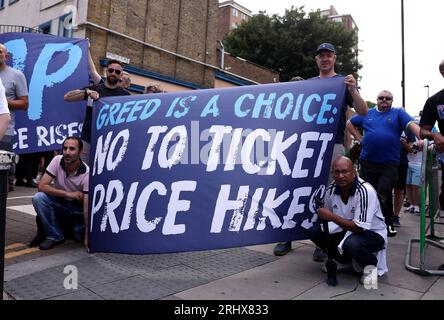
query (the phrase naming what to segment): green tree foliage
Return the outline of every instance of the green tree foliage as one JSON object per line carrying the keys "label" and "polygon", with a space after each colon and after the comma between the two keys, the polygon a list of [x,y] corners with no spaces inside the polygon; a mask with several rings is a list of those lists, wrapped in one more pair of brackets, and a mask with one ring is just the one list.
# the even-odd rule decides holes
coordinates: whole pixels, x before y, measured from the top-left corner
{"label": "green tree foliage", "polygon": [[306,14],[302,6],[298,8],[291,7],[282,17],[278,15],[269,16],[264,12],[255,15],[231,32],[224,40],[225,49],[232,54],[279,72],[281,81],[287,81],[297,75],[308,78],[318,75],[318,70],[314,59],[316,47],[323,42],[329,42],[335,45],[337,52],[337,60],[335,71],[342,74],[353,74],[358,78],[358,70],[363,66],[359,64],[357,57],[357,35],[354,30],[346,31],[341,22],[334,22],[325,18],[321,18],[319,11]]}
{"label": "green tree foliage", "polygon": [[373,108],[377,105],[375,103],[370,101],[366,101],[367,105],[369,109]]}

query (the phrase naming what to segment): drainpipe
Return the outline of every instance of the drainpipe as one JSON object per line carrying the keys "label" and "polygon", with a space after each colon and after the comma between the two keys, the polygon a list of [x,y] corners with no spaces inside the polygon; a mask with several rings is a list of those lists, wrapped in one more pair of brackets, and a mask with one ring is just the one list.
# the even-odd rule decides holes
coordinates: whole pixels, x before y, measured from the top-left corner
{"label": "drainpipe", "polygon": [[221,47],[221,65],[220,67],[223,71],[224,69],[224,55],[225,51],[224,50],[224,46],[221,40],[217,40],[218,44],[219,43]]}

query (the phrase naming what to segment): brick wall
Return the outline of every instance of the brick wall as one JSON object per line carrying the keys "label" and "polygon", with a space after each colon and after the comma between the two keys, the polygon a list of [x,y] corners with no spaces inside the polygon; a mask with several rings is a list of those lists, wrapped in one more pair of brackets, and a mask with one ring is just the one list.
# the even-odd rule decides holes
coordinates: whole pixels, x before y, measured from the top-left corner
{"label": "brick wall", "polygon": [[230,28],[230,9],[232,9],[228,6],[226,6],[218,9],[218,30],[217,37],[219,40],[223,40],[226,34],[229,32]]}
{"label": "brick wall", "polygon": [[[216,47],[218,0],[129,0],[124,2],[116,0],[96,0],[89,1],[88,16],[89,21],[130,36],[137,39],[165,49],[211,65],[216,65]],[[214,86],[214,73],[212,69],[184,60],[125,38],[92,28],[88,28],[87,35],[91,42],[91,54],[96,63],[109,52],[130,58],[132,66],[155,72],[210,88]]]}
{"label": "brick wall", "polygon": [[229,72],[241,75],[246,78],[253,80],[259,83],[272,83],[279,82],[279,73],[272,70],[257,65],[246,60],[237,58],[233,56],[228,53],[225,53],[224,64],[224,69]]}

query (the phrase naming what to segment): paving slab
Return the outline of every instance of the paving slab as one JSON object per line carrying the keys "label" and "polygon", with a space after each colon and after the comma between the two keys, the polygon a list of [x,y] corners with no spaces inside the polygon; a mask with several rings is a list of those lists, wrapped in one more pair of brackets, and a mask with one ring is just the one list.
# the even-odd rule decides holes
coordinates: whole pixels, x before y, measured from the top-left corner
{"label": "paving slab", "polygon": [[[387,261],[389,272],[380,279],[381,283],[424,293],[429,289],[436,280],[436,277],[423,276],[410,271],[405,268],[405,260],[407,249],[407,241],[405,238],[403,243],[394,243],[394,241],[390,241],[388,250]],[[419,246],[414,244],[412,248],[411,257],[412,264],[419,267]],[[444,254],[444,249],[440,251]]]}
{"label": "paving slab", "polygon": [[80,289],[82,290],[77,289],[67,294],[61,295],[48,299],[49,300],[104,300],[104,298],[94,293],[87,289]]}
{"label": "paving slab", "polygon": [[108,253],[97,253],[96,255],[102,259],[107,261],[120,267],[132,270],[134,275],[143,273],[150,270],[157,270],[173,266],[181,263],[175,259],[173,254],[161,254],[139,255],[122,254]]}
{"label": "paving slab", "polygon": [[174,291],[165,287],[161,286],[150,280],[140,276],[133,276],[135,277],[128,278],[114,282],[90,288],[91,291],[107,300],[150,300],[159,299],[173,294]]}
{"label": "paving slab", "polygon": [[[4,289],[17,300],[37,300],[46,299],[65,294],[68,292],[64,285],[64,281],[67,275],[63,273],[64,267],[62,266],[58,266],[24,276],[5,283]],[[83,287],[77,286],[81,289]]]}
{"label": "paving slab", "polygon": [[379,283],[377,289],[366,289],[360,284],[358,279],[348,278],[342,278],[338,277],[338,286],[334,287],[330,287],[325,283],[320,284],[294,299],[297,300],[418,300],[422,295],[422,293],[397,287],[387,285]]}
{"label": "paving slab", "polygon": [[59,266],[66,264],[70,264],[85,258],[89,256],[82,247],[76,249],[70,250],[60,253],[37,258],[32,260],[27,261],[9,265],[6,266],[4,276],[5,281],[10,281],[16,278],[31,274],[37,272],[45,270],[52,267]]}
{"label": "paving slab", "polygon": [[130,273],[125,269],[103,260],[97,257],[88,257],[90,258],[83,259],[70,264],[72,266],[76,267],[78,271],[78,280],[79,284],[86,288],[91,288],[99,285],[108,283],[127,278],[130,276]]}
{"label": "paving slab", "polygon": [[283,265],[282,261],[273,261],[273,262],[229,276],[195,288],[175,294],[175,296],[185,300],[189,299],[208,300],[224,300],[228,299],[239,300],[288,300],[311,288],[317,284],[316,282],[304,280],[287,273],[279,272],[279,265]]}
{"label": "paving slab", "polygon": [[198,270],[188,267],[184,265],[178,265],[161,270],[159,270],[149,273],[142,274],[143,277],[148,279],[174,291],[179,292],[211,282],[216,279],[214,276]]}
{"label": "paving slab", "polygon": [[444,300],[444,281],[443,277],[439,277],[436,281],[431,287],[421,298],[421,300]]}

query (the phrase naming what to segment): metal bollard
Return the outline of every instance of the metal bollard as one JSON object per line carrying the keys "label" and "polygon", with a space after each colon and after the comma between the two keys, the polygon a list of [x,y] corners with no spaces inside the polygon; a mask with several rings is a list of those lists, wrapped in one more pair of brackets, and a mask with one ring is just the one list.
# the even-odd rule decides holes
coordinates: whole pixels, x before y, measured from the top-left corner
{"label": "metal bollard", "polygon": [[6,202],[8,190],[8,171],[11,165],[13,160],[14,162],[15,154],[4,150],[0,150],[0,300],[3,300],[4,269],[5,242],[6,211]]}

